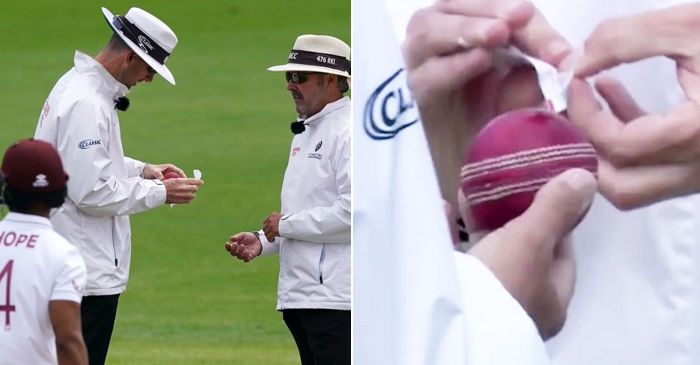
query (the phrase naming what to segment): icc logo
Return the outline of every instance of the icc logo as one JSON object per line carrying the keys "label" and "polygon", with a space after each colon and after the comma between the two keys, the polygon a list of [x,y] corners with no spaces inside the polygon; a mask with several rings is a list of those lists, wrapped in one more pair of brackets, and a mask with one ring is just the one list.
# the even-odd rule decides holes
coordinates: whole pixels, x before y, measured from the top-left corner
{"label": "icc logo", "polygon": [[364,128],[366,132],[372,139],[381,140],[392,138],[402,130],[414,124],[418,121],[418,112],[406,83],[403,69],[400,69],[392,75],[378,86],[370,96],[365,106],[364,115]]}

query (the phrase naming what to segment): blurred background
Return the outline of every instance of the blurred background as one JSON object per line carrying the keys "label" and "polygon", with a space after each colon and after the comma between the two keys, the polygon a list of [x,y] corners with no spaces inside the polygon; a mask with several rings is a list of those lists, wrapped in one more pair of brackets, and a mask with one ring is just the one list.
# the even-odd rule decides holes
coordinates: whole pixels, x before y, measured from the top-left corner
{"label": "blurred background", "polygon": [[119,112],[125,155],[152,163],[174,163],[191,175],[193,169],[201,169],[205,183],[193,205],[165,207],[132,216],[133,252],[129,289],[122,295],[107,364],[299,364],[299,359],[292,337],[275,308],[278,265],[277,256],[261,258],[247,264],[232,259],[222,247],[232,233],[245,230],[257,230],[268,213],[279,210],[279,194],[291,140],[289,123],[295,119],[294,104],[287,90],[283,74],[265,71],[268,66],[284,63],[297,35],[307,33],[334,35],[350,44],[350,0],[334,1],[313,0],[287,1],[246,0],[168,1],[65,1],[31,1],[3,2],[0,23],[0,155],[15,140],[33,136],[40,109],[57,79],[72,67],[75,49],[95,56],[112,35],[100,9],[100,5],[121,16],[132,6],[139,6],[164,20],[176,33],[180,41],[167,63],[178,83],[173,87],[157,75],[151,84],[140,84],[128,94],[132,104],[127,112]]}

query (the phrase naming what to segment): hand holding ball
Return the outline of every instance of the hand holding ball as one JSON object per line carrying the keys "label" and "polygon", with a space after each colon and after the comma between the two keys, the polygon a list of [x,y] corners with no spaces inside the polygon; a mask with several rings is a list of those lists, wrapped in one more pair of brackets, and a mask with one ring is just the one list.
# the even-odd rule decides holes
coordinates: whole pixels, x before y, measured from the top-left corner
{"label": "hand holding ball", "polygon": [[476,231],[497,229],[524,212],[532,202],[537,191],[553,177],[571,168],[582,168],[597,174],[597,159],[595,151],[592,146],[570,122],[560,115],[541,109],[519,109],[499,116],[490,121],[476,137],[470,149],[467,153],[466,163],[461,172],[461,185],[471,216],[472,230]]}
{"label": "hand holding ball", "polygon": [[163,180],[166,180],[174,178],[179,178],[181,177],[178,173],[172,171],[165,173],[163,176]]}

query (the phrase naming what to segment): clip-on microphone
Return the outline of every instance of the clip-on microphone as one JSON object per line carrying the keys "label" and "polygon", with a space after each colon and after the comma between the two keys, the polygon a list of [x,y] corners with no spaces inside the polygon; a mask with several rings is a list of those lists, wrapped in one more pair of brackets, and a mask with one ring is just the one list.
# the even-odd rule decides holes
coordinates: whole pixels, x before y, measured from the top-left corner
{"label": "clip-on microphone", "polygon": [[290,128],[292,133],[296,135],[297,134],[299,134],[305,131],[305,124],[303,120],[299,121],[296,121],[291,123]]}
{"label": "clip-on microphone", "polygon": [[125,111],[129,108],[130,104],[130,102],[128,98],[123,96],[115,100],[115,109],[117,109],[121,111]]}

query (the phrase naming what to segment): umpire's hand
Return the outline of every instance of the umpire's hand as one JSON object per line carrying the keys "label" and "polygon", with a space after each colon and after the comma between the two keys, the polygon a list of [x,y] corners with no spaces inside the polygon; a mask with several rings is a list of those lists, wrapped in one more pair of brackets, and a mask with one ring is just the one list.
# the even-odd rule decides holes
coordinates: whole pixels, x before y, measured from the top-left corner
{"label": "umpire's hand", "polygon": [[262,228],[268,241],[270,242],[274,242],[276,237],[280,237],[279,230],[279,222],[283,214],[276,212],[271,212],[266,218],[263,222],[263,226]]}
{"label": "umpire's hand", "polygon": [[245,262],[249,262],[254,258],[260,255],[262,248],[262,244],[256,234],[249,232],[240,232],[230,237],[229,242],[225,243],[225,248],[230,254],[232,256],[236,257]]}

